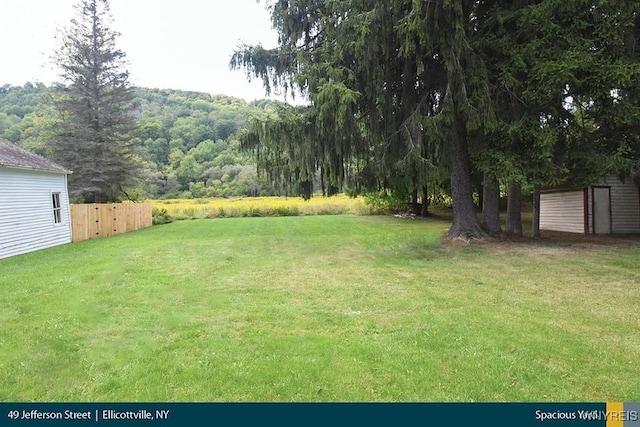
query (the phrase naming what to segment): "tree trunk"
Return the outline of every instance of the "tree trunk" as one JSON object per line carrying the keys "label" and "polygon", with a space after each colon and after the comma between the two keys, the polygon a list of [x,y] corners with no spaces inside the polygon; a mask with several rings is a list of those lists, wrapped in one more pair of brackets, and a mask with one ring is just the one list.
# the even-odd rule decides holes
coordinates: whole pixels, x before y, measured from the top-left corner
{"label": "tree trunk", "polygon": [[421,213],[421,217],[427,217],[428,215],[429,200],[428,197],[428,186],[425,184],[422,188],[422,198]]}
{"label": "tree trunk", "polygon": [[451,188],[453,203],[453,223],[448,232],[448,236],[452,238],[477,238],[486,237],[486,233],[482,229],[476,215],[476,208],[473,201],[473,197],[470,168],[470,161],[467,142],[466,126],[456,107],[454,110],[454,125],[451,140],[452,158]]}
{"label": "tree trunk", "polygon": [[523,233],[522,227],[521,212],[522,203],[521,198],[521,185],[517,183],[514,183],[508,186],[508,203],[507,210],[506,233],[513,236],[522,237]]}
{"label": "tree trunk", "polygon": [[483,207],[482,205],[483,218],[482,225],[487,232],[495,236],[499,236],[502,232],[500,221],[500,193],[499,184],[496,178],[485,171],[483,186]]}
{"label": "tree trunk", "polygon": [[535,184],[533,192],[533,202],[532,225],[532,238],[540,238],[540,186]]}
{"label": "tree trunk", "polygon": [[418,189],[414,188],[411,195],[411,213],[417,215],[420,213],[420,209],[418,199]]}

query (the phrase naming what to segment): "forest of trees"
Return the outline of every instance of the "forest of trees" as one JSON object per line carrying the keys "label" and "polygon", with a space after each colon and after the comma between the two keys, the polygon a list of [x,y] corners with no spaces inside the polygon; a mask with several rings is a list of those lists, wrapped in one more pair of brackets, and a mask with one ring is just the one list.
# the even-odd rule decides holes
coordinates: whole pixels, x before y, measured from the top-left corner
{"label": "forest of trees", "polygon": [[[448,235],[460,237],[523,233],[520,216],[523,191],[562,183],[582,186],[607,174],[617,174],[626,179],[640,178],[640,3],[617,0],[532,0],[364,1],[276,0],[269,4],[273,24],[279,34],[279,47],[243,46],[235,54],[230,64],[263,81],[265,87],[305,93],[312,102],[308,107],[285,106],[275,114],[257,120],[242,138],[243,146],[257,150],[258,164],[274,181],[292,183],[307,197],[311,197],[313,180],[318,172],[331,191],[338,191],[346,185],[364,191],[382,189],[417,200],[442,189],[452,197],[453,223]],[[507,221],[504,231],[499,221],[500,193],[508,193]],[[483,195],[483,224],[477,219],[477,199]]]}
{"label": "forest of trees", "polygon": [[[126,189],[127,194],[135,198],[215,197],[274,195],[278,192],[266,179],[257,176],[254,155],[239,149],[238,132],[245,127],[249,117],[259,117],[275,107],[276,101],[265,100],[248,103],[241,99],[220,95],[174,90],[134,88],[134,97],[136,128],[132,134],[132,142],[141,173],[138,184]],[[55,105],[51,87],[27,83],[22,86],[4,85],[0,87],[0,137],[15,142],[24,147],[48,157],[51,149],[50,142],[55,134]]]}

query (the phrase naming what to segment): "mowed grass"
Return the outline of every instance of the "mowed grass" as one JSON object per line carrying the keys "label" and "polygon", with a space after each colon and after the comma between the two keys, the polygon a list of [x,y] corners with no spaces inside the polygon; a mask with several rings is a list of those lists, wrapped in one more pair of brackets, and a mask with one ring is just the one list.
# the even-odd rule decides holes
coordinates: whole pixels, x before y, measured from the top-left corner
{"label": "mowed grass", "polygon": [[632,241],[619,245],[570,243],[551,241],[489,244],[442,242],[440,237],[449,224],[443,221],[349,216],[309,216],[305,217],[243,218],[184,221],[105,239],[99,239],[0,260],[0,401],[583,401],[640,401],[640,248]]}

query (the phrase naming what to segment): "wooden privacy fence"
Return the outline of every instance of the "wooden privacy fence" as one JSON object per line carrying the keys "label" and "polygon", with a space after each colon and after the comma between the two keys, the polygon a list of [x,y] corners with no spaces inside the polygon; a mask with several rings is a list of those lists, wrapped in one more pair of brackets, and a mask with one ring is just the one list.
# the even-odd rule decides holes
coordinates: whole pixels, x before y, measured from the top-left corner
{"label": "wooden privacy fence", "polygon": [[71,220],[72,228],[72,242],[78,242],[99,237],[105,237],[137,230],[152,225],[152,207],[151,203],[126,203],[124,204],[74,204],[70,205]]}

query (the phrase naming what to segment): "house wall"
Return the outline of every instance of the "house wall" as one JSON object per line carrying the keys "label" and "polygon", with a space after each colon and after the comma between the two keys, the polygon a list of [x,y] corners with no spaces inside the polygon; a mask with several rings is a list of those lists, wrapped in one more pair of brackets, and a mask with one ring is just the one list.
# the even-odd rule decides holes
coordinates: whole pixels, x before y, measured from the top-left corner
{"label": "house wall", "polygon": [[571,190],[573,191],[553,192],[544,192],[541,194],[540,211],[540,230],[548,230],[581,233],[585,233],[584,196],[584,190]]}
{"label": "house wall", "polygon": [[[616,177],[610,176],[602,182],[597,184],[597,186],[610,186],[611,190],[611,212],[612,234],[619,234],[640,233],[640,188],[630,179],[624,183]],[[589,190],[589,232],[592,233],[593,229],[592,211],[593,207],[592,198],[592,192]]]}
{"label": "house wall", "polygon": [[[71,242],[71,223],[69,215],[69,203],[67,191],[66,178],[64,174],[0,167],[0,259]],[[58,225],[54,221],[52,202],[52,193],[60,193],[62,221]]]}

